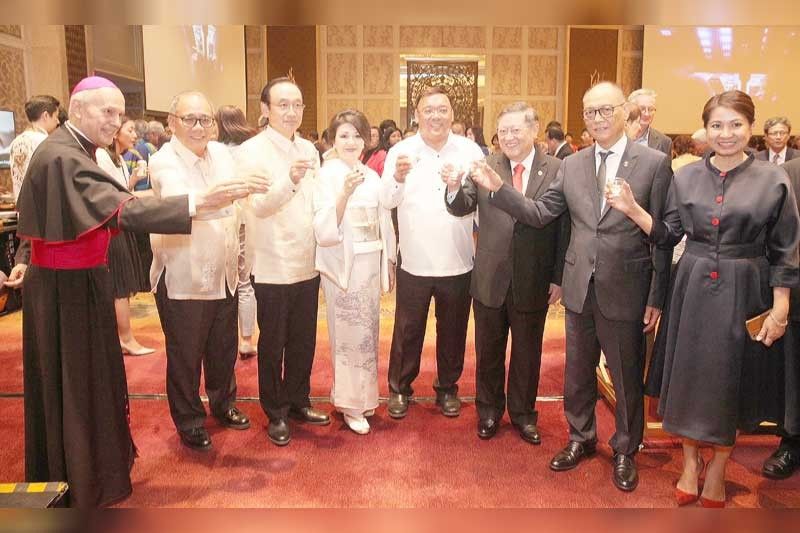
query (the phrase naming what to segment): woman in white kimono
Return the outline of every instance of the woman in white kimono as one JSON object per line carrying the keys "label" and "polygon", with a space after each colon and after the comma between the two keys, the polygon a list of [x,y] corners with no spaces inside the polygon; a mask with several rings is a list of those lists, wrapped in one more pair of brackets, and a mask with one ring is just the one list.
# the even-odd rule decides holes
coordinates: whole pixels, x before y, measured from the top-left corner
{"label": "woman in white kimono", "polygon": [[389,211],[381,206],[379,200],[380,176],[359,161],[371,131],[366,117],[359,111],[347,110],[336,114],[327,130],[334,147],[325,154],[325,161],[319,173],[318,185],[314,195],[314,229],[317,242],[316,267],[322,275],[321,284],[325,295],[333,371],[332,403],[344,416],[345,423],[357,434],[366,434],[371,430],[366,418],[373,413],[378,404],[378,344],[381,291],[388,292],[393,288],[396,257],[396,241]]}

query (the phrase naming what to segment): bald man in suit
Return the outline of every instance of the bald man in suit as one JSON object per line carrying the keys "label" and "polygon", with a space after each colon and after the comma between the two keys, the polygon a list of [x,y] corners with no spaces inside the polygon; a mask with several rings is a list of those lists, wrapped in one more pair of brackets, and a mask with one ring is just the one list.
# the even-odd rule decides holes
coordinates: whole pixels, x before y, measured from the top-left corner
{"label": "bald man in suit", "polygon": [[542,196],[535,200],[519,195],[487,164],[479,165],[471,178],[492,193],[490,203],[526,224],[541,228],[568,211],[571,221],[571,236],[565,259],[563,278],[563,302],[566,308],[565,414],[569,425],[570,443],[549,463],[552,470],[563,471],[575,468],[583,458],[595,452],[597,443],[595,409],[597,398],[596,368],[602,348],[610,369],[616,396],[615,416],[616,431],[610,442],[614,455],[613,484],[622,491],[633,491],[639,483],[634,457],[642,440],[644,424],[643,391],[644,333],[654,329],[663,305],[668,284],[671,253],[653,249],[639,228],[606,205],[604,194],[605,185],[618,176],[628,182],[638,200],[657,221],[662,217],[666,195],[672,176],[669,159],[663,154],[627,140],[624,131],[626,115],[624,94],[616,84],[602,82],[589,89],[583,97],[585,124],[596,142],[594,147],[564,159],[554,182]]}

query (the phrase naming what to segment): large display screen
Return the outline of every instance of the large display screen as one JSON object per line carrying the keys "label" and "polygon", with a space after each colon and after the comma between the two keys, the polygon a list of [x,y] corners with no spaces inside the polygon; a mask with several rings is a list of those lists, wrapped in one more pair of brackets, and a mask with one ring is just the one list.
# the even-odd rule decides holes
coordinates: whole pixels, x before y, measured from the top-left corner
{"label": "large display screen", "polygon": [[760,132],[763,121],[772,116],[784,115],[800,123],[800,27],[780,26],[735,26],[731,27],[693,26],[667,27],[646,25],[644,35],[643,66],[643,86],[657,91],[657,115],[653,126],[666,133],[690,133],[702,126],[701,113],[705,103],[712,95],[726,90],[737,89],[747,92],[756,103],[756,131]]}

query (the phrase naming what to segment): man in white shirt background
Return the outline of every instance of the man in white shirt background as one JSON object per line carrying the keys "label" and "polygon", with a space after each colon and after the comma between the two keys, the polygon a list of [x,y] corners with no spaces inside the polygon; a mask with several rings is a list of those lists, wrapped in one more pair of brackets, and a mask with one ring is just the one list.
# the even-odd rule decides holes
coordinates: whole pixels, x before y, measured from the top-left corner
{"label": "man in white shirt background", "polygon": [[[193,219],[191,235],[169,235],[151,234],[153,256],[151,283],[156,293],[156,302],[166,343],[167,359],[167,392],[171,415],[183,443],[190,448],[205,450],[211,448],[211,439],[203,426],[206,414],[199,395],[201,368],[204,369],[205,387],[211,412],[223,426],[235,429],[247,429],[250,425],[248,418],[235,407],[236,385],[234,370],[238,350],[236,289],[238,280],[238,223],[235,208],[231,206]],[[209,141],[213,123],[213,109],[207,98],[199,92],[185,92],[174,97],[169,114],[169,124],[174,134],[171,141],[150,158],[150,177],[155,196],[163,197],[204,192],[231,179],[235,173],[235,165],[227,148],[222,144]]]}
{"label": "man in white shirt background", "polygon": [[781,116],[776,116],[766,120],[764,124],[764,139],[767,149],[757,153],[755,157],[758,159],[768,161],[778,165],[781,165],[795,158],[800,157],[800,151],[792,148],[787,145],[791,134],[791,122],[787,117]]}
{"label": "man in white shirt background", "polygon": [[310,424],[325,425],[330,423],[329,415],[310,406],[310,378],[315,350],[320,277],[315,268],[315,238],[312,225],[313,213],[312,194],[319,162],[318,152],[312,143],[295,135],[302,121],[304,105],[300,88],[290,78],[275,78],[263,88],[261,96],[262,115],[268,119],[268,126],[259,134],[240,145],[236,158],[239,175],[265,175],[273,179],[269,193],[252,195],[247,203],[247,254],[251,262],[257,306],[257,319],[260,332],[258,344],[259,393],[262,408],[269,418],[268,435],[270,441],[279,446],[288,444],[292,435],[286,419],[290,417]]}
{"label": "man in white shirt background", "polygon": [[60,102],[51,95],[37,95],[27,101],[25,105],[25,114],[30,124],[28,128],[13,140],[9,148],[10,152],[10,160],[14,199],[17,200],[31,157],[38,146],[47,136],[59,126],[58,114]]}
{"label": "man in white shirt background", "polygon": [[402,418],[407,414],[409,397],[413,394],[412,383],[419,373],[422,348],[431,298],[435,299],[437,377],[434,387],[440,411],[446,416],[458,416],[460,409],[457,383],[463,370],[467,325],[471,300],[469,292],[474,253],[472,213],[458,218],[449,214],[443,201],[446,187],[441,178],[442,171],[463,174],[473,161],[483,159],[483,153],[478,145],[466,138],[452,133],[453,111],[449,98],[443,88],[433,87],[423,91],[416,104],[415,117],[419,124],[419,134],[400,141],[388,152],[382,179],[381,203],[388,208],[397,208],[400,240],[400,259],[398,263],[395,321],[391,346],[388,377],[390,392],[388,411],[393,418]]}

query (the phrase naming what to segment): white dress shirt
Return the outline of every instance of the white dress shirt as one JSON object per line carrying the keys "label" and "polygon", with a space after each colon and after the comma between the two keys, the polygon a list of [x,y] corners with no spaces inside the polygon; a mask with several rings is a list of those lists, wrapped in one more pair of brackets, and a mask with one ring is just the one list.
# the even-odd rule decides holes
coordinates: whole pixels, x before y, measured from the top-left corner
{"label": "white dress shirt", "polygon": [[[238,281],[237,269],[239,248],[238,235],[238,218],[234,207],[230,206],[202,216],[194,216],[192,223],[192,233],[188,235],[171,235],[151,234],[153,261],[150,274],[151,284],[155,292],[160,278],[166,269],[165,282],[170,300],[205,300],[224,299],[227,291],[235,293]],[[203,193],[219,182],[232,178],[235,173],[235,165],[228,149],[221,143],[209,142],[204,157],[198,157],[173,136],[171,141],[150,157],[149,168],[154,195],[159,198],[188,194]]]}
{"label": "white dress shirt", "polygon": [[[628,142],[627,137],[624,133],[617,142],[607,150],[603,148],[597,143],[594,144],[595,158],[595,176],[597,173],[601,163],[601,159],[600,152],[610,151],[613,152],[606,157],[606,184],[611,183],[617,175],[620,163]],[[601,205],[601,214],[605,207],[606,202],[605,197],[605,191],[600,191]]]}
{"label": "white dress shirt", "polygon": [[[315,266],[315,252],[316,244],[312,225],[313,215],[313,195],[319,163],[318,151],[311,142],[296,136],[291,141],[270,127],[241,145],[235,154],[237,173],[241,177],[252,175],[265,175],[273,180],[267,193],[251,195],[243,205],[246,218],[246,248],[247,264],[257,283],[280,284],[292,284],[312,279],[318,275]],[[307,172],[297,185],[289,177],[290,164],[299,159],[312,159],[316,166]]]}
{"label": "white dress shirt", "polygon": [[9,147],[9,154],[13,192],[15,201],[17,201],[28,166],[32,156],[39,144],[47,138],[47,133],[39,128],[33,128],[24,131],[12,141]]}
{"label": "white dress shirt", "polygon": [[[770,147],[768,150],[768,161],[781,165],[786,162],[787,146],[786,145],[780,152],[776,153]],[[775,160],[775,155],[779,156],[777,160]]]}
{"label": "white dress shirt", "polygon": [[[412,275],[438,277],[459,275],[470,271],[473,267],[474,245],[472,236],[474,216],[455,217],[448,212],[445,205],[445,184],[440,177],[440,170],[445,163],[449,163],[466,172],[473,161],[483,159],[485,155],[477,144],[466,138],[450,133],[446,144],[438,152],[427,145],[419,134],[398,142],[388,151],[382,179],[381,202],[387,209],[397,207],[402,261],[401,268]],[[394,181],[395,166],[399,155],[406,155],[411,159],[412,167],[403,184]]]}

